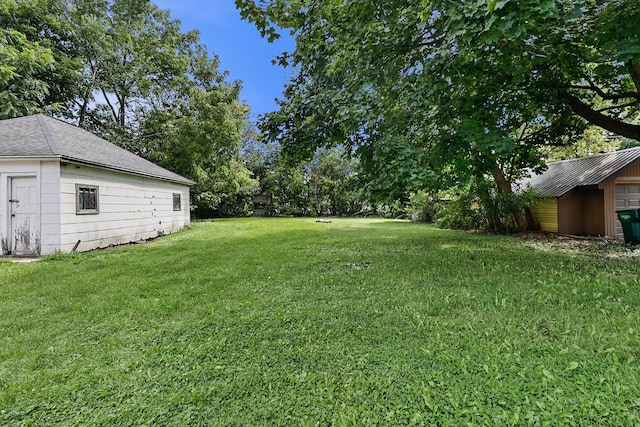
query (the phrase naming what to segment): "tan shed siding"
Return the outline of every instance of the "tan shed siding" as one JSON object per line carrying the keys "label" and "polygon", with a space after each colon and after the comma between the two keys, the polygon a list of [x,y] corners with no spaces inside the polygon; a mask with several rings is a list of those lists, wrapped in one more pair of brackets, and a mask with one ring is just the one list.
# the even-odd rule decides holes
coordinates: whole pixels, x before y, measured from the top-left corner
{"label": "tan shed siding", "polygon": [[622,177],[640,177],[640,162],[637,161],[629,167],[624,170],[623,172],[618,175],[616,175],[617,178]]}
{"label": "tan shed siding", "polygon": [[558,199],[558,232],[562,234],[571,234],[580,235],[584,233],[583,220],[583,215],[584,211],[583,200],[581,192],[577,190],[573,190],[562,197]]}
{"label": "tan shed siding", "polygon": [[604,191],[600,190],[586,190],[582,192],[583,202],[583,232],[585,235],[598,236],[605,236],[605,224],[604,201]]}
{"label": "tan shed siding", "polygon": [[604,199],[605,233],[606,237],[615,237],[617,234],[616,230],[618,221],[617,222],[616,207],[616,188],[614,180],[609,180],[604,183],[601,186],[604,191]]}
{"label": "tan shed siding", "polygon": [[558,207],[556,198],[541,198],[532,208],[533,214],[540,224],[541,231],[558,233]]}

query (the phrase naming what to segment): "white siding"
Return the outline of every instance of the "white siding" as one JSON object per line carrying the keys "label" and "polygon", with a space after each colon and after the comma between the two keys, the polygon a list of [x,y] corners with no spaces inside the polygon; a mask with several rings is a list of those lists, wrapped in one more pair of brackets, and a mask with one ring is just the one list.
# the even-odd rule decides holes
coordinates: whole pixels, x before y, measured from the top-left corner
{"label": "white siding", "polygon": [[[40,190],[40,205],[39,214],[41,254],[48,254],[59,248],[60,236],[59,188],[60,184],[59,173],[59,159],[49,159],[51,160],[6,158],[0,160],[0,242],[9,235],[10,219],[10,208],[9,203],[10,183],[11,177],[28,176],[35,176]],[[2,247],[0,244],[0,252]]]}
{"label": "white siding", "polygon": [[[78,251],[83,251],[147,239],[177,231],[190,223],[189,186],[91,167],[63,163],[61,169],[60,195],[61,219],[61,251],[69,252],[79,239]],[[97,186],[99,197],[99,214],[76,214],[76,184]],[[181,194],[181,211],[173,211],[173,193]]]}
{"label": "white siding", "polygon": [[41,190],[40,204],[41,214],[41,254],[46,255],[60,249],[60,244],[61,240],[60,235],[61,227],[60,202],[60,162],[57,160],[53,162],[41,162],[40,188]]}

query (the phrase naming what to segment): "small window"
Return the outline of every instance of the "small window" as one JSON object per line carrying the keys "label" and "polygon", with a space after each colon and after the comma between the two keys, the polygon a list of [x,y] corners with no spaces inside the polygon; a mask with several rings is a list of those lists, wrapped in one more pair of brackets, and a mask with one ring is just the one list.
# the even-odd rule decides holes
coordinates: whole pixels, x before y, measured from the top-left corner
{"label": "small window", "polygon": [[82,185],[78,184],[76,187],[76,214],[95,214],[99,213],[99,198],[98,187],[94,186]]}
{"label": "small window", "polygon": [[173,193],[173,211],[181,211],[181,194],[179,193]]}

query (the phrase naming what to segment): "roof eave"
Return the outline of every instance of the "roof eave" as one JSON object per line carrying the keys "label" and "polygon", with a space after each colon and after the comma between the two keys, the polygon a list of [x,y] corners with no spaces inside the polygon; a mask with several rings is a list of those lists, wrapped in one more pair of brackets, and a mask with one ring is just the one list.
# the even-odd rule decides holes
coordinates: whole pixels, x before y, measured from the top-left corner
{"label": "roof eave", "polygon": [[18,156],[13,155],[9,156],[0,156],[0,161],[4,161],[27,160],[36,161],[47,160],[58,160],[62,157],[59,155],[22,155]]}
{"label": "roof eave", "polygon": [[170,182],[182,184],[191,186],[196,184],[195,182],[185,178],[183,180],[149,174],[142,173],[142,172],[125,168],[117,168],[109,165],[103,164],[96,162],[90,162],[80,159],[74,158],[70,156],[58,156],[67,162],[84,165],[101,168],[102,169],[124,173],[131,175],[140,176]]}

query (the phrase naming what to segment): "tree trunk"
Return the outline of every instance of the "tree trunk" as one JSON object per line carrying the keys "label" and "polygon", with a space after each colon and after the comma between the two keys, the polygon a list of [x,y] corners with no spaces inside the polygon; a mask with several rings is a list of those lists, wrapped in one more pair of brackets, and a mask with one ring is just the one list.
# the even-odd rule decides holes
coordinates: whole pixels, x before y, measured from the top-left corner
{"label": "tree trunk", "polygon": [[91,83],[84,93],[83,100],[79,113],[79,126],[83,127],[86,118],[89,102],[91,100],[91,96],[95,88],[95,83],[97,78],[97,74],[99,69],[97,63],[92,61],[91,66],[92,71],[91,76]]}
{"label": "tree trunk", "polygon": [[629,70],[631,78],[634,83],[637,92],[640,93],[640,63],[635,63],[631,61],[625,63]]}
{"label": "tree trunk", "polygon": [[[522,229],[533,230],[537,228],[537,223],[530,208],[526,205],[524,208],[524,220],[525,224],[523,224],[523,218],[521,218],[517,215],[513,214],[513,219],[518,228]],[[497,165],[491,172],[497,186],[499,192],[505,194],[513,194],[511,183],[506,178],[502,170]]]}
{"label": "tree trunk", "polygon": [[502,170],[497,166],[491,171],[491,172],[494,179],[498,188],[499,192],[509,194],[513,192],[512,189],[511,184],[506,178]]}

